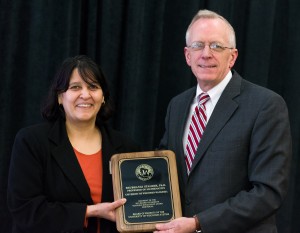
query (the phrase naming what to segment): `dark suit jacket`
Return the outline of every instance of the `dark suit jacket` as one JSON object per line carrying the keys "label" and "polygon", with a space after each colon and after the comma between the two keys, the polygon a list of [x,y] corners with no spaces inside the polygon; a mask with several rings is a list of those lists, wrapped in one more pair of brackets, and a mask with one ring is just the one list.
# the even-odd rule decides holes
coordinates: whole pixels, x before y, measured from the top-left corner
{"label": "dark suit jacket", "polygon": [[[89,188],[67,135],[64,121],[58,121],[53,124],[45,123],[23,129],[17,134],[13,148],[8,183],[8,205],[14,221],[13,233],[30,232],[30,233],[83,232],[95,232],[95,219],[89,218],[88,230],[83,228],[87,204],[93,204],[91,197]],[[116,153],[128,152],[140,150],[135,143],[120,133],[105,126],[101,126],[102,140],[103,176],[103,187],[102,202],[113,202],[112,178],[109,172],[109,161],[111,156]],[[115,223],[101,219],[101,233],[110,232],[116,232]]]}
{"label": "dark suit jacket", "polygon": [[275,93],[262,87],[253,84],[241,78],[235,71],[231,80],[223,92],[210,118],[200,144],[189,176],[187,174],[182,140],[185,125],[191,102],[195,95],[196,87],[192,88],[173,98],[168,107],[165,123],[166,130],[160,144],[160,148],[173,150],[176,155],[183,213],[187,217],[197,214],[204,233],[251,233],[266,233],[277,232],[275,222],[275,214],[287,192],[287,187],[291,155],[291,138],[287,107],[283,99]]}

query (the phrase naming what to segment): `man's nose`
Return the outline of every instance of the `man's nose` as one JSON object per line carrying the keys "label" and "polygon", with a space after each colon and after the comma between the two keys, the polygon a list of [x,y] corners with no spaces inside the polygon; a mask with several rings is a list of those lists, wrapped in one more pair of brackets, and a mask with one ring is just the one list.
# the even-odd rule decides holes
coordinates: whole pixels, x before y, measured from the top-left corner
{"label": "man's nose", "polygon": [[211,56],[212,52],[209,46],[210,45],[205,45],[202,51],[202,56]]}

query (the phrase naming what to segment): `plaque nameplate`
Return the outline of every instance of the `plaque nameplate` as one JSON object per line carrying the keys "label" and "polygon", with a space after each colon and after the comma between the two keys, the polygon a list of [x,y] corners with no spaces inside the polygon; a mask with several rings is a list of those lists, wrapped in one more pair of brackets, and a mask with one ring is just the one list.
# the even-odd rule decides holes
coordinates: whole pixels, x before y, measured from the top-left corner
{"label": "plaque nameplate", "polygon": [[126,198],[127,202],[121,207],[116,210],[116,221],[118,232],[147,232],[154,231],[157,223],[167,222],[182,216],[176,163],[175,155],[172,151],[166,150],[162,151],[154,151],[127,153],[116,154],[112,156],[111,163],[111,168],[113,181],[114,195],[114,199]]}

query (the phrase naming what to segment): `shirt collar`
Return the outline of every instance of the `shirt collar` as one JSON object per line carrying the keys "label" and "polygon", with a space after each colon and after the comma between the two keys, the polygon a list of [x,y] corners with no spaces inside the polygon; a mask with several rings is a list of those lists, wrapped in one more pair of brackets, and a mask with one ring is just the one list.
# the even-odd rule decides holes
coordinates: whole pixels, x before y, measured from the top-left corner
{"label": "shirt collar", "polygon": [[[213,106],[215,106],[219,99],[222,93],[229,82],[231,80],[232,76],[232,72],[230,71],[229,71],[223,80],[218,84],[214,87],[208,91],[206,93],[210,96],[210,100],[212,101]],[[203,92],[198,84],[197,87],[195,99],[197,99],[197,95],[198,96]]]}

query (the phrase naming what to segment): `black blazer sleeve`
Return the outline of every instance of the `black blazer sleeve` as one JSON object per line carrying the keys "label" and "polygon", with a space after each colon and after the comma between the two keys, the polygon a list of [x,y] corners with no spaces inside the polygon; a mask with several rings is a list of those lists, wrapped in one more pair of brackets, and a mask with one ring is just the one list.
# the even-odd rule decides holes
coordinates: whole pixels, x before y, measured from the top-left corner
{"label": "black blazer sleeve", "polygon": [[[96,232],[91,229],[95,226],[95,219],[90,217],[88,227],[84,229],[84,223],[87,205],[93,204],[90,194],[89,188],[66,133],[64,122],[57,122],[53,124],[46,123],[22,129],[16,136],[13,147],[9,173],[8,188],[8,206],[13,218],[13,233],[22,233],[26,232],[35,233],[54,233],[71,232],[75,233],[84,232]],[[135,151],[139,149],[135,143],[119,132],[105,127],[101,129],[103,140],[102,148],[103,168],[103,184],[102,201],[113,201],[111,178],[108,170],[110,157],[115,153]],[[101,219],[101,233],[112,232],[116,232],[115,223]]]}
{"label": "black blazer sleeve", "polygon": [[[85,217],[86,203],[80,197],[72,186],[59,170],[54,160],[52,160],[50,155],[51,147],[41,132],[38,132],[34,129],[23,129],[17,135],[14,144],[12,152],[8,185],[8,205],[14,220],[18,224],[14,226],[13,232],[58,232],[57,228],[62,232],[79,232],[83,232],[83,221]],[[55,191],[62,194],[59,201],[54,200]],[[50,173],[52,175],[57,174],[59,177],[49,177]],[[53,189],[65,186],[62,190],[55,190]],[[53,181],[53,184],[48,183]]]}

